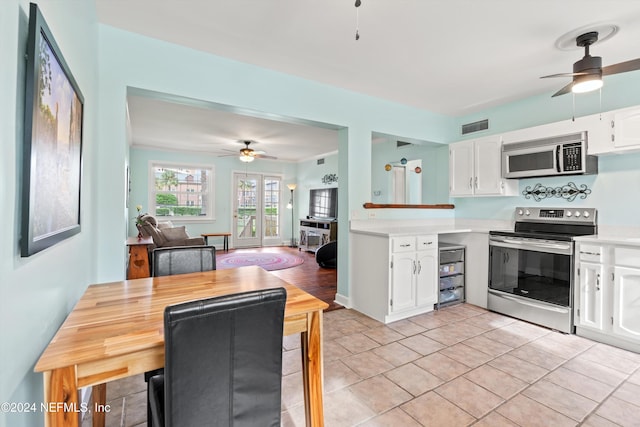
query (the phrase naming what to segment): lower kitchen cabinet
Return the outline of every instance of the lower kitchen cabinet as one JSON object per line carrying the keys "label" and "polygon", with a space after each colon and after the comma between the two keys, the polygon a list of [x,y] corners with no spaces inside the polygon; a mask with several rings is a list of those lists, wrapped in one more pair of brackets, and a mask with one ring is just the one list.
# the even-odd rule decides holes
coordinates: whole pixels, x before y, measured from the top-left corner
{"label": "lower kitchen cabinet", "polygon": [[353,233],[352,249],[356,255],[352,268],[352,286],[350,290],[350,297],[353,308],[383,323],[387,323],[433,310],[433,306],[437,301],[437,280],[438,248],[436,235],[418,235],[393,237]]}
{"label": "lower kitchen cabinet", "polygon": [[640,352],[640,248],[606,244],[601,245],[583,244],[576,245],[577,260],[576,267],[577,283],[575,289],[575,318],[576,334],[633,351]]}

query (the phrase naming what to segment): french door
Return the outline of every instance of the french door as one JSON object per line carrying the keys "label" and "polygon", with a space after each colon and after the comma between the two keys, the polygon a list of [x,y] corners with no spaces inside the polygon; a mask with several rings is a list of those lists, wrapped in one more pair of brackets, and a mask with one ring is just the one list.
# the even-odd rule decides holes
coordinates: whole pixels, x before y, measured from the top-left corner
{"label": "french door", "polygon": [[281,232],[281,221],[282,181],[281,177],[261,174],[234,173],[234,210],[233,219],[234,247],[241,248],[275,245],[282,243]]}

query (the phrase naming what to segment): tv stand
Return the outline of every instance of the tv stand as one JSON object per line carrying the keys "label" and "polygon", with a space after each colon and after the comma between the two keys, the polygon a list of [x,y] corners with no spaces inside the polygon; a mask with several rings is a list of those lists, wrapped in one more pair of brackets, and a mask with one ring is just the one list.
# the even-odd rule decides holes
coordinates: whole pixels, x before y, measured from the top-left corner
{"label": "tv stand", "polygon": [[337,223],[335,220],[311,219],[300,219],[300,227],[299,250],[303,250],[315,253],[319,247],[331,241],[337,240]]}

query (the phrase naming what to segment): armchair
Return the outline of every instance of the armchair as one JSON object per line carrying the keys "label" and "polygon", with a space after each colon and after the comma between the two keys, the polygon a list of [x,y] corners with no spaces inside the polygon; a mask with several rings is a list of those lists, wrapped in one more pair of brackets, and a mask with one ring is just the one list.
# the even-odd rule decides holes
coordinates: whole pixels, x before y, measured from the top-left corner
{"label": "armchair", "polygon": [[155,247],[191,246],[204,245],[204,238],[200,237],[189,237],[184,226],[175,227],[170,221],[159,223],[155,217],[146,213],[140,217],[141,224],[137,224],[137,228],[142,235],[146,237],[152,237]]}

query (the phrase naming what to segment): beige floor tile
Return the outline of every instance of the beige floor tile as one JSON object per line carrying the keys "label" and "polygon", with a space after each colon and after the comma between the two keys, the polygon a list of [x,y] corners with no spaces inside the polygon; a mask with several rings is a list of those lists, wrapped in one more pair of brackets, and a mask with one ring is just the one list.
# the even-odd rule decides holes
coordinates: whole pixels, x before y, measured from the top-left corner
{"label": "beige floor tile", "polygon": [[360,382],[349,387],[349,390],[363,403],[378,415],[412,399],[412,395],[398,386],[383,375],[379,375]]}
{"label": "beige floor tile", "polygon": [[356,320],[367,327],[368,328],[373,328],[381,326],[385,325],[384,324],[364,314],[358,312],[354,310],[349,310],[353,315],[353,319]]}
{"label": "beige floor tile", "polygon": [[517,425],[508,419],[501,415],[496,412],[492,412],[473,425],[475,427],[518,427]]}
{"label": "beige floor tile", "polygon": [[301,359],[302,361],[301,353],[301,349],[296,349],[290,350],[288,351],[284,351],[282,355],[282,371],[283,375],[287,375],[301,370],[302,366]]}
{"label": "beige floor tile", "polygon": [[640,367],[640,357],[636,358],[637,354],[602,344],[598,344],[586,351],[580,356],[584,359],[587,359],[626,374],[630,374]]}
{"label": "beige floor tile", "polygon": [[380,344],[368,337],[362,333],[356,333],[354,334],[346,335],[342,337],[335,340],[336,342],[344,347],[352,353],[360,353],[374,348],[379,346]]}
{"label": "beige floor tile", "polygon": [[457,304],[459,305],[454,305],[447,308],[447,312],[453,313],[462,317],[466,319],[480,315],[489,311],[480,307],[467,304]]}
{"label": "beige floor tile", "polygon": [[438,387],[434,391],[455,405],[460,407],[467,412],[477,418],[480,418],[492,410],[504,401],[501,397],[470,381],[463,377],[459,377]]}
{"label": "beige floor tile", "polygon": [[397,342],[392,342],[392,343],[376,348],[372,350],[375,354],[381,357],[396,367],[410,362],[422,357],[420,354]]}
{"label": "beige floor tile", "polygon": [[378,343],[382,345],[391,343],[400,339],[405,338],[405,336],[386,326],[378,326],[363,332],[365,335]]}
{"label": "beige floor tile", "polygon": [[577,372],[572,371],[563,367],[560,367],[546,376],[544,379],[581,395],[597,402],[601,402],[612,392],[615,387],[601,382]]}
{"label": "beige floor tile", "polygon": [[401,406],[401,408],[424,426],[458,426],[462,427],[472,424],[475,420],[475,418],[458,407],[454,405],[434,392],[428,392]]}
{"label": "beige floor tile", "polygon": [[555,384],[545,380],[541,380],[524,390],[522,394],[567,416],[577,421],[581,421],[596,408],[597,402],[594,401]]}
{"label": "beige floor tile", "polygon": [[297,334],[288,335],[283,337],[283,346],[285,350],[291,350],[302,347],[301,346],[301,338],[299,333],[295,333]]}
{"label": "beige floor tile", "polygon": [[453,324],[450,324],[437,328],[426,331],[422,335],[426,336],[439,342],[446,345],[452,345],[485,332],[483,329],[470,325],[465,325],[465,327],[461,327],[456,323]]}
{"label": "beige floor tile", "polygon": [[485,353],[481,352],[463,344],[459,343],[441,350],[440,353],[445,355],[451,358],[472,368],[476,367],[491,360],[493,356],[490,356]]}
{"label": "beige floor tile", "polygon": [[449,323],[446,319],[434,316],[433,312],[425,314],[419,315],[410,318],[411,322],[416,324],[427,330],[440,327],[448,324]]}
{"label": "beige floor tile", "polygon": [[[625,382],[613,393],[613,397],[617,398],[640,407],[640,386],[632,383]],[[638,421],[640,425],[640,418]]]}
{"label": "beige floor tile", "polygon": [[539,345],[541,349],[558,356],[567,359],[574,357],[590,348],[594,346],[594,342],[582,337],[576,335],[566,334],[554,331],[534,341]]}
{"label": "beige floor tile", "polygon": [[531,342],[511,351],[507,354],[537,365],[551,371],[564,363],[566,359],[557,356],[541,349],[535,342]]}
{"label": "beige floor tile", "polygon": [[444,383],[441,379],[430,373],[411,363],[408,364],[397,368],[385,373],[385,376],[399,386],[406,390],[414,396],[418,396]]}
{"label": "beige floor tile", "polygon": [[599,362],[595,362],[588,359],[581,355],[570,360],[562,366],[569,369],[610,385],[616,386],[626,379],[627,375],[614,369],[604,366]]}
{"label": "beige floor tile", "polygon": [[519,425],[523,427],[564,427],[575,426],[576,422],[570,418],[551,409],[523,395],[518,395],[495,410],[500,414]]}
{"label": "beige floor tile", "polygon": [[322,349],[323,353],[323,358],[325,363],[346,357],[352,354],[351,352],[341,345],[334,340],[324,342]]}
{"label": "beige floor tile", "polygon": [[473,348],[489,355],[495,357],[508,352],[512,350],[512,347],[490,339],[483,335],[479,335],[463,341],[463,344]]}
{"label": "beige floor tile", "polygon": [[634,384],[639,385],[640,385],[640,370],[639,370],[629,377],[627,381]]}
{"label": "beige floor tile", "polygon": [[[340,360],[324,363],[324,388],[325,392],[330,392],[347,387],[357,382],[361,381],[361,377]],[[301,383],[302,379],[299,375],[300,389],[302,392]]]}
{"label": "beige floor tile", "polygon": [[594,414],[592,414],[587,418],[581,426],[584,427],[620,427],[620,425],[599,416]]}
{"label": "beige floor tile", "polygon": [[388,327],[407,337],[415,335],[423,332],[427,329],[409,320],[400,320],[386,325],[389,326]]}
{"label": "beige floor tile", "polygon": [[464,377],[471,381],[505,399],[509,399],[517,393],[521,391],[529,385],[528,383],[504,372],[489,365],[483,365],[465,374]]}
{"label": "beige floor tile", "polygon": [[448,381],[461,375],[469,371],[471,368],[440,353],[436,352],[419,359],[414,362],[416,365],[440,378],[445,381]]}
{"label": "beige floor tile", "polygon": [[421,427],[421,424],[415,420],[400,408],[396,408],[392,410],[364,422],[360,427]]}
{"label": "beige floor tile", "polygon": [[500,356],[489,362],[489,365],[515,377],[527,382],[532,383],[547,374],[548,370],[507,354]]}
{"label": "beige floor tile", "polygon": [[368,378],[390,370],[394,368],[394,366],[382,358],[371,351],[361,353],[347,357],[342,360],[349,368],[355,372],[362,378]]}
{"label": "beige floor tile", "polygon": [[506,329],[507,326],[495,329],[485,332],[482,336],[494,341],[501,343],[513,348],[516,348],[525,344],[531,340],[527,337],[522,335],[508,329]]}
{"label": "beige floor tile", "polygon": [[147,388],[147,384],[144,380],[144,374],[124,378],[108,383],[107,390],[106,401],[109,401],[121,398],[125,396],[137,393],[142,391],[146,391]]}
{"label": "beige floor tile", "polygon": [[347,389],[342,389],[324,395],[324,407],[325,425],[333,427],[347,427],[357,425],[362,422],[375,416],[375,412],[366,405],[352,393]]}
{"label": "beige floor tile", "polygon": [[401,344],[422,355],[430,354],[442,349],[446,346],[438,342],[422,335],[416,335],[397,341]]}
{"label": "beige floor tile", "polygon": [[303,385],[301,372],[292,374],[282,377],[281,405],[283,410],[288,410],[303,403]]}
{"label": "beige floor tile", "polygon": [[477,327],[487,330],[487,331],[505,326],[516,321],[515,319],[490,312],[486,312],[478,316],[472,317],[464,320],[463,323],[469,323]]}
{"label": "beige floor tile", "polygon": [[610,397],[597,409],[596,414],[622,426],[636,426],[640,425],[640,407],[614,397]]}

